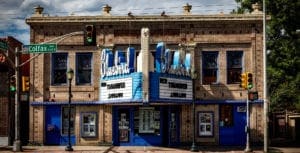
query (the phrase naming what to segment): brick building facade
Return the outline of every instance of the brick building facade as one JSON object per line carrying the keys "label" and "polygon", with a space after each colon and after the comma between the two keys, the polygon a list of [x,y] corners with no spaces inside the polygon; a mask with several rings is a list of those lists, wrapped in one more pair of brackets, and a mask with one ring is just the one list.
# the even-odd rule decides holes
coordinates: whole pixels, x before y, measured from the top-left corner
{"label": "brick building facade", "polygon": [[[15,93],[12,91],[10,91],[10,81],[13,76],[14,78],[15,68],[14,70],[15,58],[15,48],[21,49],[23,44],[15,38],[11,36],[8,36],[4,38],[0,38],[3,41],[7,43],[8,49],[0,52],[5,59],[3,62],[0,62],[0,87],[1,85],[0,92],[0,145],[11,145],[14,139],[15,130],[14,126],[15,114],[15,96],[14,98]],[[23,127],[21,131],[22,132],[21,138],[24,143],[26,143],[28,139],[28,130],[29,114],[28,110],[29,110],[28,100],[24,99],[21,99],[20,107],[22,108],[21,125]],[[20,74],[25,76],[29,76],[29,64],[25,64],[24,66],[20,67]],[[20,56],[20,63],[25,62],[29,57],[29,55],[24,54]],[[28,94],[25,92],[21,92],[20,94],[25,96]]]}
{"label": "brick building facade", "polygon": [[[135,16],[130,14],[126,16],[114,16],[110,14],[111,7],[105,5],[101,16],[46,16],[42,14],[43,8],[37,7],[34,15],[26,20],[30,27],[30,42],[35,44],[45,42],[66,34],[85,30],[87,25],[91,25],[95,31],[95,45],[85,45],[85,33],[78,33],[58,42],[58,49],[56,53],[48,54],[42,54],[30,63],[30,80],[31,84],[30,93],[30,141],[45,144],[67,144],[65,115],[68,98],[68,84],[64,74],[68,68],[74,68],[76,77],[72,80],[72,138],[72,143],[77,145],[98,144],[131,145],[168,145],[189,144],[192,140],[192,103],[195,96],[196,114],[196,140],[197,144],[228,145],[244,145],[246,140],[245,133],[246,115],[245,110],[247,95],[247,91],[239,87],[240,81],[239,77],[242,72],[252,72],[254,76],[254,87],[250,90],[257,91],[260,98],[263,94],[263,39],[262,13],[256,10],[250,14],[235,14],[195,15],[190,13],[191,5],[184,6],[184,15]],[[251,103],[250,115],[251,141],[261,143],[263,134],[263,101],[259,99]],[[124,64],[129,67],[131,56],[134,60],[132,72],[123,68],[117,69],[113,72],[108,72],[106,68]],[[195,68],[198,76],[193,85],[190,73],[191,68]],[[169,64],[170,71],[165,72],[164,64]],[[169,82],[169,87],[162,91],[165,82]],[[183,71],[173,70],[182,65]],[[172,62],[164,62],[169,57]],[[130,98],[125,98],[128,93]],[[86,67],[80,65],[84,63]]]}

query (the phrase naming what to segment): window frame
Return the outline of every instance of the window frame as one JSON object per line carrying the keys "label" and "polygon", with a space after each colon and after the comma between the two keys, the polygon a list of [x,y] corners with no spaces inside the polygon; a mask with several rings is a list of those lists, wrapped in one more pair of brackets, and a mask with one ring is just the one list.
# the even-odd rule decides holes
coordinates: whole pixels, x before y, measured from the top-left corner
{"label": "window frame", "polygon": [[[64,129],[67,129],[68,130],[68,124],[64,125],[64,120],[65,122],[66,118],[68,123],[68,117],[67,115],[65,120],[64,117],[64,110],[67,110],[66,114],[67,113],[68,115],[68,108],[70,107],[66,106],[62,106],[61,111],[61,120],[62,124],[61,125],[61,135],[68,135],[68,131],[65,133],[64,134]],[[73,120],[73,131],[71,126],[70,131],[70,133],[71,135],[75,135],[75,126],[76,128],[75,124],[76,118],[75,120],[76,116],[76,110],[75,106],[71,106],[71,123]],[[73,119],[72,116],[72,114],[73,115]],[[72,113],[73,111],[73,114]]]}
{"label": "window frame", "polygon": [[[212,111],[199,111],[198,114],[197,119],[198,117],[198,127],[197,129],[198,133],[198,137],[213,137],[214,135],[214,112]],[[210,116],[210,123],[205,123],[201,122],[201,117],[203,116],[199,116],[202,114],[209,114]],[[205,125],[205,133],[201,132],[201,125]],[[206,126],[209,125],[210,125],[210,130],[211,128],[210,132],[207,132],[206,130]]]}
{"label": "window frame", "polygon": [[[93,70],[93,53],[91,52],[79,52],[75,54],[76,58],[76,81],[75,79],[76,85],[92,85],[93,81],[92,82],[93,78],[93,74],[92,76]],[[79,60],[80,56],[89,56],[90,60],[90,66],[87,68],[83,68],[79,67],[80,62],[82,62],[82,60]],[[83,70],[84,71],[89,71],[90,73],[90,82],[80,82],[80,74],[79,72]]]}
{"label": "window frame", "polygon": [[[55,86],[66,85],[68,83],[66,75],[67,70],[69,66],[69,60],[68,53],[64,53],[66,52],[62,53],[52,53],[51,58],[51,85]],[[64,74],[60,75],[63,76],[65,78],[65,82],[55,82],[55,73],[56,71],[60,71],[63,72],[64,70]],[[65,57],[66,63],[65,68],[62,68],[57,65],[55,65],[56,63],[57,57],[58,59],[60,55],[60,57]]]}
{"label": "window frame", "polygon": [[[96,112],[81,112],[80,115],[80,136],[83,138],[93,138],[98,137],[98,113]],[[87,135],[85,131],[84,130],[84,124],[85,126],[84,119],[84,115],[93,115],[95,117],[94,120],[94,124],[89,124],[88,123],[89,129],[91,125],[94,125],[94,133],[96,134],[92,135]]]}
{"label": "window frame", "polygon": [[[241,82],[240,79],[240,75],[242,74],[244,67],[244,51],[240,50],[230,50],[226,51],[226,65],[227,63],[226,70],[227,84],[239,84]],[[238,60],[240,60],[240,65],[238,66],[230,66],[230,64],[229,63],[233,60],[231,59],[236,59],[234,58],[238,56],[240,56]],[[237,74],[232,77],[231,75],[230,77],[230,72],[237,73]],[[235,79],[230,80],[230,78],[232,78],[234,77]],[[231,57],[230,55],[231,53]],[[238,55],[239,54],[241,55]]]}
{"label": "window frame", "polygon": [[[220,127],[222,127],[229,128],[234,126],[234,106],[229,104],[221,104],[223,105],[219,105],[219,117]],[[222,107],[231,107],[231,112],[229,112],[229,110],[224,111],[228,113],[227,114],[229,113],[230,114],[232,115],[229,115],[231,122],[228,123],[230,124],[226,124],[226,117],[225,115],[225,119],[223,116],[222,118]],[[224,119],[225,121],[221,120],[223,119],[224,118]]]}
{"label": "window frame", "polygon": [[[202,84],[206,85],[215,84],[219,83],[219,51],[202,51],[202,75],[203,73],[202,80]],[[215,61],[216,59],[216,66],[208,67],[206,66],[206,62],[208,58],[205,57],[210,55],[214,56],[216,57]],[[213,72],[211,73],[215,73],[215,81],[207,81],[205,75],[209,69],[210,70]],[[212,79],[214,79],[213,76]]]}

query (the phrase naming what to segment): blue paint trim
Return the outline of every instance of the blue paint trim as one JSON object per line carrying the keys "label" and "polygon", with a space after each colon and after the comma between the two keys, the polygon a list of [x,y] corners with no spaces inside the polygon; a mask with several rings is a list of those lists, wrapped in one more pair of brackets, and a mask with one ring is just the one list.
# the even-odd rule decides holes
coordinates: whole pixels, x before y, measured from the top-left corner
{"label": "blue paint trim", "polygon": [[[41,106],[56,105],[68,105],[68,102],[51,102],[45,101],[43,102],[31,102],[30,105],[33,106]],[[93,105],[98,104],[96,105],[101,104],[97,101],[85,102],[81,101],[83,102],[71,102],[71,105]]]}
{"label": "blue paint trim", "polygon": [[[83,102],[85,101],[77,102],[72,102],[71,105],[93,105],[112,104],[144,104],[159,103],[163,103],[182,104],[190,104],[194,101],[190,100],[180,100],[174,99],[176,100],[170,99],[152,99],[148,102],[146,103],[142,100],[144,99],[124,99],[122,100],[111,100],[99,101],[95,101]],[[236,104],[246,104],[246,100],[196,100],[195,103],[200,105],[203,104],[231,104],[229,103]],[[53,102],[45,101],[43,102],[31,102],[30,105],[33,106],[39,106],[58,105],[68,105],[68,102]],[[250,104],[263,104],[263,100],[260,99],[253,102],[250,102]]]}
{"label": "blue paint trim", "polygon": [[192,103],[193,101],[192,100],[188,100],[176,99],[152,99],[151,98],[150,103],[172,103],[176,104],[181,103],[186,103],[184,104],[188,103]]}
{"label": "blue paint trim", "polygon": [[[230,103],[234,103],[232,104],[236,103],[239,103],[246,104],[246,100],[196,100],[195,103],[198,104],[219,104]],[[263,102],[263,100],[261,99],[257,100],[256,100],[252,102],[249,103],[251,104],[262,104]]]}
{"label": "blue paint trim", "polygon": [[[77,102],[72,102],[71,105],[94,105],[111,104],[124,104],[129,103],[127,104],[137,103],[141,103],[144,101],[141,99],[136,100],[132,99],[127,99],[129,100],[121,100],[123,101],[117,100],[101,101],[97,101],[83,102],[85,101]],[[46,101],[44,102],[31,102],[30,105],[33,106],[40,106],[57,105],[68,105],[68,102],[50,102]]]}
{"label": "blue paint trim", "polygon": [[110,76],[106,76],[100,79],[102,80],[99,82],[103,81],[106,81],[118,79],[126,78],[133,77],[137,77],[142,76],[142,72],[136,72],[127,74],[120,75]]}
{"label": "blue paint trim", "polygon": [[141,99],[123,99],[121,100],[104,100],[99,102],[102,104],[116,104],[131,103],[141,103],[144,101]]}

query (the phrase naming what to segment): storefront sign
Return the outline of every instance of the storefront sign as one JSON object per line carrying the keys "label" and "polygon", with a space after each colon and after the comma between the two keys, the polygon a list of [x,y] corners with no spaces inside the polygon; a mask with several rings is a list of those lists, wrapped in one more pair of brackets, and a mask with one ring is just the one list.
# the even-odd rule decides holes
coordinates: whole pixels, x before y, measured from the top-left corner
{"label": "storefront sign", "polygon": [[173,78],[168,78],[160,77],[159,88],[159,98],[178,99],[182,99],[191,100],[192,98],[192,81],[190,80],[177,79]]}
{"label": "storefront sign", "polygon": [[124,52],[120,50],[116,51],[114,55],[110,49],[105,49],[102,51],[101,58],[101,74],[102,78],[104,77],[111,76],[115,76],[119,75],[128,74],[134,72],[135,51],[135,49],[131,47],[130,46],[127,50],[127,58],[125,58],[125,52]]}
{"label": "storefront sign", "polygon": [[102,81],[100,85],[101,93],[101,100],[105,100],[122,99],[131,99],[132,97],[132,79],[130,76],[129,78],[125,78],[112,80]]}
{"label": "storefront sign", "polygon": [[191,55],[190,53],[186,53],[183,51],[172,51],[168,49],[165,48],[165,44],[161,42],[157,44],[155,58],[156,72],[160,73],[164,73],[173,74],[181,76],[190,76],[190,61]]}

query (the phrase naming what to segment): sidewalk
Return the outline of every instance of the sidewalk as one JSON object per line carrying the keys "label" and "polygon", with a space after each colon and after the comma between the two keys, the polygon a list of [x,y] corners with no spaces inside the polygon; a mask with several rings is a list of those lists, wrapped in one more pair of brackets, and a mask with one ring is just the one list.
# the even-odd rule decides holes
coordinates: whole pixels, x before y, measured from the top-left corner
{"label": "sidewalk", "polygon": [[[74,151],[72,152],[77,153],[155,153],[188,153],[190,152],[189,148],[171,148],[163,147],[141,146],[89,146],[73,146]],[[69,152],[65,151],[65,146],[23,146],[23,152],[30,153],[67,153]],[[202,153],[211,153],[215,152],[222,153],[244,153],[244,148],[238,147],[215,147],[211,146],[209,147],[199,147],[199,152]],[[3,153],[10,153],[12,152],[12,148],[11,146],[7,147],[1,147],[0,145],[0,152]],[[261,153],[264,152],[260,149],[254,149],[253,153]]]}

